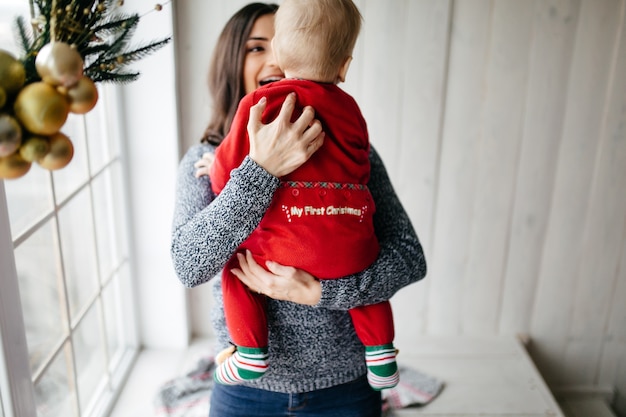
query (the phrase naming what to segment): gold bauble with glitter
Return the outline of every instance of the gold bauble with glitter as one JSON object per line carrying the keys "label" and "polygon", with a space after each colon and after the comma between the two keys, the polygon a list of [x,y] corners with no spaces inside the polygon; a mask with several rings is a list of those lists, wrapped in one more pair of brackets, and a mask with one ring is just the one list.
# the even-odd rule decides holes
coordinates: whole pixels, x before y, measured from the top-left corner
{"label": "gold bauble with glitter", "polygon": [[19,152],[18,152],[5,157],[0,157],[0,178],[5,179],[13,179],[18,178],[26,174],[30,169],[32,164],[26,161],[20,156]]}
{"label": "gold bauble with glitter", "polygon": [[6,95],[11,95],[18,92],[25,84],[26,76],[26,72],[24,66],[12,55],[8,52],[0,49],[0,86],[4,91]]}
{"label": "gold bauble with glitter", "polygon": [[14,153],[15,153],[22,142],[22,131],[21,127],[15,118],[7,114],[0,114],[0,157],[5,157]]}
{"label": "gold bauble with glitter", "polygon": [[60,87],[57,89],[69,99],[69,111],[76,114],[85,114],[94,108],[98,100],[98,91],[94,82],[88,76],[83,76],[77,83],[77,84],[69,88],[64,87]]}
{"label": "gold bauble with glitter", "polygon": [[37,72],[44,82],[58,86],[70,87],[76,84],[83,75],[83,68],[84,62],[77,50],[68,44],[63,42],[54,41],[42,47],[38,53],[35,62]]}
{"label": "gold bauble with glitter", "polygon": [[19,149],[19,153],[23,159],[29,162],[34,162],[39,160],[46,156],[50,150],[50,143],[48,137],[38,136],[30,136],[25,139]]}
{"label": "gold bauble with glitter", "polygon": [[16,99],[14,105],[14,111],[17,118],[28,131],[35,134],[44,135],[50,135],[59,131],[67,119],[69,108],[69,104],[65,96],[59,92],[52,86],[44,82],[36,82],[28,85],[21,90]]}
{"label": "gold bauble with glitter", "polygon": [[49,137],[50,145],[50,150],[45,156],[37,161],[38,164],[45,169],[50,170],[56,170],[65,167],[72,160],[74,153],[74,148],[72,143],[68,136],[60,132],[59,132]]}

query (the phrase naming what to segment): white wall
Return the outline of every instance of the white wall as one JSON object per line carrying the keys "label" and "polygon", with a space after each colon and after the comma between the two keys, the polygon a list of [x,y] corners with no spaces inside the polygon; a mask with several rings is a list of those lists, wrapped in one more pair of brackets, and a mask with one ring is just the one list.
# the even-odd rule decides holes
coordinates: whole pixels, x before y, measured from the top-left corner
{"label": "white wall", "polygon": [[[364,26],[345,88],[357,98],[367,119],[373,143],[383,157],[395,185],[425,247],[429,269],[428,279],[401,291],[392,301],[396,312],[399,346],[410,351],[412,339],[421,334],[528,334],[532,339],[531,353],[551,387],[616,387],[623,407],[626,390],[626,108],[626,5],[624,0],[356,0],[364,17]],[[210,105],[205,86],[212,45],[226,20],[246,1],[176,2],[180,105],[183,149],[197,141],[208,120]],[[207,333],[208,289],[198,289],[193,298],[195,332]]]}

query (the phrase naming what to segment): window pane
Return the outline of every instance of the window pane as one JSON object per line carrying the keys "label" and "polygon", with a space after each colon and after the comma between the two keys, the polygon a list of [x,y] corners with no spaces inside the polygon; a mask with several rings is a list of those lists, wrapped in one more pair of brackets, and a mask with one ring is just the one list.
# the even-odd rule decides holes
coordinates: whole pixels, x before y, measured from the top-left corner
{"label": "window pane", "polygon": [[87,134],[87,141],[89,152],[89,159],[92,176],[99,170],[110,160],[108,147],[105,139],[103,122],[106,123],[103,119],[103,114],[101,102],[100,100],[93,109],[85,115]]}
{"label": "window pane", "polygon": [[116,162],[99,175],[92,183],[93,191],[94,211],[101,279],[105,283],[118,267],[127,254],[126,224],[124,213],[122,209],[122,194],[120,190],[121,180],[119,162]]}
{"label": "window pane", "polygon": [[119,106],[120,98],[120,89],[119,85],[107,83],[109,84],[101,84],[99,85],[102,100],[100,100],[102,113],[101,114],[102,119],[107,121],[104,123],[106,130],[106,141],[110,154],[111,158],[116,158],[120,156],[120,146],[121,142],[119,138],[121,134],[120,123],[118,116],[120,115]]}
{"label": "window pane", "polygon": [[72,375],[71,360],[71,350],[67,342],[53,360],[50,366],[35,385],[35,398],[37,405],[38,417],[74,417],[79,415],[76,405],[76,395],[75,390],[71,388],[75,386]]}
{"label": "window pane", "polygon": [[95,393],[99,391],[96,389],[107,381],[106,364],[106,355],[104,346],[103,331],[99,317],[98,306],[101,304],[98,302],[91,307],[86,315],[75,330],[72,338],[76,364],[78,384],[79,401],[81,413],[86,415],[85,411],[93,399]]}
{"label": "window pane", "polygon": [[14,238],[20,235],[37,221],[52,211],[53,207],[52,193],[50,187],[49,173],[40,167],[35,162],[27,174],[18,179],[8,180],[4,182],[8,203],[8,207],[11,226],[11,233]]}
{"label": "window pane", "polygon": [[113,202],[113,207],[115,215],[115,234],[116,238],[115,242],[119,258],[128,258],[129,254],[129,248],[128,227],[126,213],[124,204],[126,197],[124,191],[125,190],[124,186],[126,182],[123,177],[121,162],[117,161],[111,168],[112,189],[110,197]]}
{"label": "window pane", "polygon": [[60,235],[66,280],[68,298],[70,309],[70,317],[74,320],[79,313],[85,308],[87,303],[99,290],[98,286],[96,262],[91,205],[89,190],[88,187],[79,193],[64,207],[59,212],[59,219]]}
{"label": "window pane", "polygon": [[87,157],[85,142],[85,133],[84,120],[83,116],[70,113],[66,122],[61,131],[69,137],[73,144],[74,148],[74,154],[73,158],[67,166],[61,169],[53,171],[55,191],[56,195],[57,203],[59,203],[80,186],[86,182],[88,178]]}
{"label": "window pane", "polygon": [[123,317],[121,309],[122,303],[120,292],[120,276],[116,274],[103,290],[102,296],[105,320],[107,345],[111,362],[110,372],[112,366],[113,368],[124,352],[122,330],[124,327]]}
{"label": "window pane", "polygon": [[87,138],[89,153],[89,158],[92,175],[99,171],[101,168],[113,159],[118,156],[119,152],[118,139],[119,133],[116,127],[115,118],[111,117],[116,109],[112,107],[111,100],[107,100],[112,93],[113,86],[107,84],[103,85],[98,85],[99,99],[96,107],[85,115],[86,120]]}
{"label": "window pane", "polygon": [[130,294],[126,290],[130,284],[131,277],[129,264],[126,261],[118,272],[103,290],[103,303],[105,315],[106,335],[110,361],[109,371],[111,376],[111,382],[113,389],[118,387],[125,381],[125,373],[130,353],[137,350],[134,346],[134,337],[135,333],[134,322],[128,318],[133,314],[128,310],[132,310],[130,298]]}
{"label": "window pane", "polygon": [[63,291],[60,285],[59,269],[56,255],[58,246],[56,242],[54,222],[50,221],[22,243],[15,251],[16,268],[19,282],[20,296],[24,317],[31,369],[33,374],[58,346],[65,334],[68,327],[64,319],[61,308],[61,303]]}

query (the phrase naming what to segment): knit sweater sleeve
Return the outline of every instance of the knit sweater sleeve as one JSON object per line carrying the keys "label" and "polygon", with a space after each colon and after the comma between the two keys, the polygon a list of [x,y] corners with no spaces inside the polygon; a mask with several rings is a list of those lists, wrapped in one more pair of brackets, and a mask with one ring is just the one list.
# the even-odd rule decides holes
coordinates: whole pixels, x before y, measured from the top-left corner
{"label": "knit sweater sleeve", "polygon": [[181,282],[187,287],[194,287],[208,281],[219,273],[240,244],[247,238],[260,222],[272,199],[274,193],[281,182],[247,156],[239,167],[232,171],[230,179],[217,198],[211,190],[210,179],[206,176],[196,179],[194,163],[200,159],[205,152],[213,152],[214,148],[203,143],[191,147],[183,157],[178,168],[174,211],[172,227],[171,255],[175,271]]}
{"label": "knit sweater sleeve", "polygon": [[375,232],[380,244],[380,252],[377,260],[364,271],[341,279],[320,281],[322,286],[322,296],[317,306],[333,309],[346,310],[362,305],[372,304],[390,299],[398,290],[425,277],[427,268],[422,247],[409,218],[393,188],[381,158],[372,146],[370,151],[371,173],[368,185],[376,206],[374,217]]}

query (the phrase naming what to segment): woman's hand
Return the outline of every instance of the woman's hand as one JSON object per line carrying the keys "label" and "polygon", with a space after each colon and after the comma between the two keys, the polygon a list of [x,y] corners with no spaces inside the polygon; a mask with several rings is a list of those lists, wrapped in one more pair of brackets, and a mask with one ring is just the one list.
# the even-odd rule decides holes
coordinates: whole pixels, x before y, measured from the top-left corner
{"label": "woman's hand", "polygon": [[321,297],[321,283],[310,274],[302,270],[287,266],[282,265],[272,261],[267,261],[266,266],[268,270],[265,269],[255,261],[250,251],[246,251],[245,255],[241,253],[237,253],[240,268],[231,269],[231,272],[236,276],[252,291],[263,294],[273,299],[293,302],[312,306],[318,304]]}
{"label": "woman's hand", "polygon": [[313,153],[322,146],[324,139],[321,123],[314,119],[315,111],[311,106],[304,107],[302,115],[294,122],[290,123],[291,117],[295,107],[296,97],[295,92],[287,95],[277,119],[266,125],[261,122],[261,117],[268,101],[264,97],[255,105],[250,108],[250,116],[247,128],[250,140],[250,158],[274,176],[280,177],[290,173],[307,161]]}
{"label": "woman's hand", "polygon": [[201,159],[194,163],[194,167],[197,169],[195,173],[195,177],[198,178],[204,175],[209,176],[210,168],[215,158],[215,154],[211,152],[207,152],[203,154]]}

